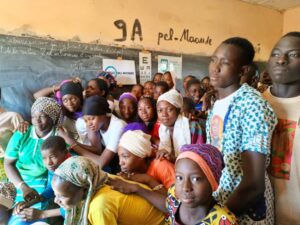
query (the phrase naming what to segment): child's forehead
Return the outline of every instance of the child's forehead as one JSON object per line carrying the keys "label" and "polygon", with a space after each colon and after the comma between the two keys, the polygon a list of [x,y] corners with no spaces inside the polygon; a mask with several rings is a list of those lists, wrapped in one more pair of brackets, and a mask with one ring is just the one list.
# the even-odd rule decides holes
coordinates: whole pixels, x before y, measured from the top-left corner
{"label": "child's forehead", "polygon": [[48,147],[50,148],[42,149],[41,151],[42,155],[47,155],[55,153],[61,153],[64,151],[61,149],[53,147]]}

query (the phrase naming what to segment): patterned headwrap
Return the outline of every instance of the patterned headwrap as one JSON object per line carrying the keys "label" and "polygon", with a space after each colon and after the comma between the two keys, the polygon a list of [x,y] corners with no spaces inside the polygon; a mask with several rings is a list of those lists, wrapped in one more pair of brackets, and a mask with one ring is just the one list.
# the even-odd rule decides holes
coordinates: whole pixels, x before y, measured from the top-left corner
{"label": "patterned headwrap", "polygon": [[174,106],[179,109],[181,109],[183,105],[183,98],[180,93],[176,90],[174,89],[168,90],[170,91],[163,93],[165,94],[160,95],[157,101],[157,105],[160,101],[166,101],[173,105]]}
{"label": "patterned headwrap", "polygon": [[124,133],[120,139],[119,145],[136,156],[142,158],[150,157],[152,154],[151,143],[150,138],[151,140],[151,136],[147,134],[140,130],[129,130]]}
{"label": "patterned headwrap", "polygon": [[181,152],[177,158],[176,162],[181,159],[186,158],[193,160],[202,170],[206,176],[208,180],[211,185],[213,191],[217,190],[218,186],[222,173],[223,167],[224,169],[224,164],[223,157],[220,151],[215,147],[211,145],[207,144],[190,144],[188,145],[183,145],[181,148]]}
{"label": "patterned headwrap", "polygon": [[61,118],[62,112],[61,107],[57,102],[55,99],[46,97],[39,97],[34,103],[31,108],[31,114],[33,114],[36,112],[40,112],[44,113],[50,117],[53,121],[54,125],[56,125],[60,123],[61,122]]}
{"label": "patterned headwrap", "polygon": [[124,99],[129,99],[133,101],[133,102],[137,104],[138,102],[137,98],[131,93],[130,92],[126,92],[122,94],[119,98],[119,102],[120,102]]}
{"label": "patterned headwrap", "polygon": [[95,193],[106,183],[108,177],[106,173],[102,171],[100,167],[88,158],[78,156],[76,157],[71,157],[66,160],[55,170],[54,174],[66,180],[79,187],[86,188],[88,191],[86,199],[83,202],[83,204],[77,203],[79,204],[66,211],[65,225],[77,224],[84,225],[88,225],[88,211],[90,202]]}
{"label": "patterned headwrap", "polygon": [[115,78],[110,72],[104,71],[98,71],[97,75],[96,76],[101,79],[101,77],[102,77],[106,78],[109,82],[109,89],[112,90],[116,87],[117,87],[117,82]]}

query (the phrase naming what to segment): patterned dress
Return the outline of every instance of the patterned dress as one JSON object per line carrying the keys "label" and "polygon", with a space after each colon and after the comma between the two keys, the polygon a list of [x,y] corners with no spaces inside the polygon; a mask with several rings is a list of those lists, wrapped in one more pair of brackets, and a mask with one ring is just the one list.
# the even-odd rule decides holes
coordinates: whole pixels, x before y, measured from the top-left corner
{"label": "patterned dress", "polygon": [[[234,215],[225,207],[219,204],[215,204],[211,210],[209,211],[208,215],[200,221],[195,224],[196,225],[236,225],[236,219]],[[169,214],[169,215],[166,219],[166,224],[171,225],[179,225],[181,224],[176,221],[176,216],[179,212],[179,208],[181,204],[179,200],[175,197],[175,187],[174,185],[169,188],[166,202],[166,206],[168,210]]]}
{"label": "patterned dress", "polygon": [[[261,96],[259,92],[245,84],[237,91],[237,92],[231,101],[229,106],[230,110],[227,121],[223,130],[221,145],[222,152],[224,156],[225,168],[223,169],[219,187],[214,195],[217,200],[223,204],[225,204],[229,197],[234,191],[240,183],[242,179],[243,173],[241,162],[242,162],[241,157],[242,152],[247,151],[257,152],[267,156],[266,168],[268,167],[270,160],[270,148],[272,133],[277,122],[276,116],[268,103]],[[239,219],[238,224],[245,225],[243,224],[269,225],[274,224],[274,209],[273,202],[274,198],[268,175],[265,171],[265,193],[260,202],[250,208],[248,212],[237,219]],[[211,129],[212,109],[208,116],[206,129],[207,137],[207,143],[211,145]]]}

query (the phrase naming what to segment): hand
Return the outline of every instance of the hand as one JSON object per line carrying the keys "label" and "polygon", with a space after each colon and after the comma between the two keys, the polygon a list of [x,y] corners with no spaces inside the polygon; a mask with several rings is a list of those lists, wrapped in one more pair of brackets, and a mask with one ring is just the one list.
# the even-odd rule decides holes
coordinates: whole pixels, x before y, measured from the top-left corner
{"label": "hand", "polygon": [[24,209],[28,207],[29,207],[27,202],[23,202],[25,201],[21,202],[18,202],[14,209],[13,210],[13,215],[17,215],[18,214]]}
{"label": "hand", "polygon": [[43,217],[43,212],[42,210],[38,210],[33,208],[26,208],[18,214],[22,219],[22,220],[27,221],[31,221],[39,219],[42,219]]}
{"label": "hand", "polygon": [[127,194],[131,194],[137,192],[139,185],[126,182],[121,179],[117,178],[109,178],[107,184],[110,185],[113,190],[116,190],[122,193]]}
{"label": "hand", "polygon": [[40,196],[36,190],[31,188],[25,184],[24,183],[21,187],[21,192],[22,190],[24,200],[27,202],[28,202],[32,201],[36,199],[40,199]]}
{"label": "hand", "polygon": [[215,98],[217,93],[217,91],[213,89],[212,89],[208,91],[202,96],[202,97],[200,101],[204,102],[203,103],[202,107],[202,111],[206,111],[211,108],[212,102]]}
{"label": "hand", "polygon": [[158,150],[156,154],[156,159],[162,160],[164,158],[168,160],[172,159],[171,158],[171,152],[170,154],[167,150],[163,149],[160,149],[162,150]]}
{"label": "hand", "polygon": [[17,129],[19,132],[23,134],[24,133],[28,130],[30,124],[28,123],[30,122],[24,121],[20,123]]}

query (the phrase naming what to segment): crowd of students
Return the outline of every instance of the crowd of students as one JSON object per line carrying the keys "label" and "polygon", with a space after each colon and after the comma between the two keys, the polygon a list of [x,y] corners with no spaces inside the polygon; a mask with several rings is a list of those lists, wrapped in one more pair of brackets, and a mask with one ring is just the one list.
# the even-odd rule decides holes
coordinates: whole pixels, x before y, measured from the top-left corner
{"label": "crowd of students", "polygon": [[5,171],[0,180],[0,224],[83,224],[104,225],[123,224],[151,225],[162,224],[218,224],[295,225],[300,224],[299,151],[300,129],[300,32],[291,32],[281,37],[273,48],[265,71],[259,76],[257,67],[253,61],[255,52],[252,44],[246,38],[232,37],[222,42],[213,53],[209,65],[209,75],[200,80],[191,74],[183,79],[183,92],[177,91],[175,76],[170,72],[156,73],[151,81],[133,86],[130,92],[122,93],[118,100],[111,97],[118,85],[113,76],[106,71],[99,72],[84,88],[78,78],[62,81],[57,85],[40,90],[33,95],[36,100],[32,106],[30,123],[25,121],[17,113],[0,111],[0,144],[4,160],[3,164]]}

